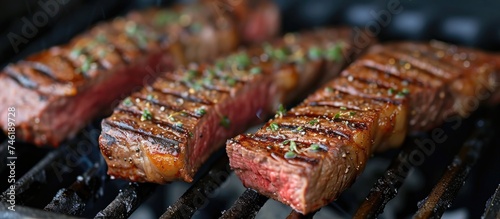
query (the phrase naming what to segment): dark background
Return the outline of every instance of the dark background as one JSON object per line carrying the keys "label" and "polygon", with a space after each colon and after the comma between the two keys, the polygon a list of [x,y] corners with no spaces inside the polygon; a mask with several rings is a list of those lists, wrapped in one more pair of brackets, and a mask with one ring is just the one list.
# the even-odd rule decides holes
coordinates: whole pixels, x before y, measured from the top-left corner
{"label": "dark background", "polygon": [[[463,0],[452,1],[438,0],[377,0],[373,1],[363,0],[359,1],[341,0],[274,0],[279,6],[282,13],[282,31],[292,31],[319,26],[341,24],[358,26],[362,29],[369,28],[383,41],[397,39],[425,40],[434,39],[470,46],[478,47],[488,50],[500,50],[500,1],[490,0],[467,1]],[[19,51],[15,51],[7,36],[10,33],[21,34],[24,23],[22,18],[32,19],[34,14],[44,10],[38,3],[56,0],[0,0],[2,7],[0,7],[0,67],[11,61],[17,60],[35,51],[68,41],[73,35],[86,29],[96,22],[124,14],[133,9],[157,5],[166,6],[175,2],[171,0],[136,0],[130,1],[108,0],[104,1],[92,0],[57,0],[64,2],[53,16],[49,16],[46,24],[41,26],[33,37],[27,38],[28,43],[19,44]],[[388,11],[388,2],[400,2],[401,13],[391,15],[386,25],[382,25],[377,19],[386,17],[380,14]]]}

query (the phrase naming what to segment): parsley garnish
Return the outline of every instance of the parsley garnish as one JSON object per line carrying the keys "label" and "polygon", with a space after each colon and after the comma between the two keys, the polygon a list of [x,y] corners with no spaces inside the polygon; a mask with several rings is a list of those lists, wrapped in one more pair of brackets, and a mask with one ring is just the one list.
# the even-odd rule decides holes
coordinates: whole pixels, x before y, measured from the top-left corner
{"label": "parsley garnish", "polygon": [[143,121],[150,120],[152,119],[152,115],[150,111],[148,109],[144,109],[142,113],[141,118],[140,120]]}

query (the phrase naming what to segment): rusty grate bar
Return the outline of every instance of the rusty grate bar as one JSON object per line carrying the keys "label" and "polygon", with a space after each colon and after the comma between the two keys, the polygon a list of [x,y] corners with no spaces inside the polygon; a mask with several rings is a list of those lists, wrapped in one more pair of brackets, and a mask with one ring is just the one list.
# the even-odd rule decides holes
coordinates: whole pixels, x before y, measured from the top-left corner
{"label": "rusty grate bar", "polygon": [[451,207],[453,201],[467,178],[468,174],[480,156],[482,148],[486,147],[490,142],[492,134],[489,123],[479,119],[476,126],[477,128],[473,135],[466,141],[450,165],[448,165],[447,170],[428,196],[418,204],[419,208],[414,218],[440,218],[447,208]]}
{"label": "rusty grate bar", "polygon": [[81,215],[85,209],[86,204],[89,199],[96,196],[98,191],[102,184],[101,182],[102,174],[99,170],[99,165],[96,163],[93,167],[86,171],[82,176],[78,176],[77,179],[70,187],[59,190],[55,197],[53,199],[44,209],[46,211],[54,212],[72,215]]}
{"label": "rusty grate bar", "polygon": [[147,183],[129,183],[124,189],[120,189],[119,193],[115,199],[104,209],[97,214],[94,218],[112,218],[119,219],[128,218],[149,196],[155,189],[159,185]]}
{"label": "rusty grate bar", "polygon": [[255,218],[258,212],[266,202],[268,198],[251,189],[247,189],[236,201],[231,208],[224,212],[220,219],[230,219],[251,218]]}
{"label": "rusty grate bar", "polygon": [[174,204],[170,206],[167,210],[160,218],[189,218],[207,201],[209,194],[211,194],[225,182],[229,176],[231,172],[229,165],[228,157],[224,153],[219,159],[204,176],[188,189]]}

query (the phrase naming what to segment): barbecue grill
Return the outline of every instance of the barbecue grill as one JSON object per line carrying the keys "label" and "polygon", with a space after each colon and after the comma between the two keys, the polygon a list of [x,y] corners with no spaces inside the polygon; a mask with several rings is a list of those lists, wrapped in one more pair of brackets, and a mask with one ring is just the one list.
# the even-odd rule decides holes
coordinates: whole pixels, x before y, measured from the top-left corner
{"label": "barbecue grill", "polygon": [[[231,173],[225,151],[221,150],[212,156],[196,176],[193,184],[177,182],[166,185],[132,183],[111,179],[106,174],[106,165],[101,156],[97,140],[100,133],[100,119],[92,122],[73,139],[67,141],[57,149],[38,148],[32,145],[16,142],[15,191],[15,211],[8,210],[10,194],[6,182],[10,173],[7,136],[0,136],[0,177],[3,182],[0,186],[0,218],[40,217],[45,218],[95,217],[102,218],[326,218],[370,217],[397,218],[412,216],[419,218],[451,217],[458,218],[473,217],[500,218],[500,153],[498,132],[500,128],[499,107],[483,106],[467,119],[453,118],[437,129],[446,140],[436,139],[432,132],[415,134],[409,137],[401,149],[377,154],[370,160],[364,172],[353,185],[336,200],[318,211],[308,215],[302,215],[281,204],[243,187],[237,177]],[[277,1],[282,11],[284,31],[291,31],[325,25],[340,24],[352,25],[372,31],[381,41],[399,39],[424,40],[435,39],[496,51],[500,50],[500,15],[494,10],[500,6],[498,2],[485,0],[477,2],[457,1],[452,7],[447,3],[432,4],[428,1],[331,1],[321,0],[303,1]],[[8,38],[0,40],[0,62],[2,66],[41,49],[68,41],[74,35],[100,20],[107,19],[134,9],[155,5],[167,6],[172,2],[154,1],[133,1],[126,3],[118,1],[86,1],[72,0],[60,5],[53,17],[38,3],[42,1],[27,0],[15,3],[9,13],[4,7],[0,24],[4,37],[11,33],[22,33],[23,18],[33,18],[37,12],[46,12],[47,20],[26,43],[18,44],[16,52]],[[399,3],[402,10],[387,17],[385,13],[390,2]]]}

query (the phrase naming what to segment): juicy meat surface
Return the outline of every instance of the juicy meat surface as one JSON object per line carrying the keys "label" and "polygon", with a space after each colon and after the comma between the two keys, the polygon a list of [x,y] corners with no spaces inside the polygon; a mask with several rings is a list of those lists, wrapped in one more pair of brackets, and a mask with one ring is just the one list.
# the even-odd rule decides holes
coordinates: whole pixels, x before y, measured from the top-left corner
{"label": "juicy meat surface", "polygon": [[221,58],[212,64],[194,65],[185,69],[181,68],[164,74],[150,86],[134,93],[117,107],[112,115],[102,122],[102,133],[99,139],[101,151],[108,165],[108,174],[115,177],[142,182],[164,183],[179,179],[190,182],[200,166],[205,162],[212,153],[222,147],[226,139],[246,130],[250,125],[260,123],[282,103],[288,102],[299,96],[323,77],[333,77],[325,74],[324,67],[328,65],[335,66],[336,72],[329,71],[333,74],[338,74],[345,61],[344,57],[350,56],[352,33],[351,29],[344,28],[324,29],[301,33],[289,34],[280,39],[266,43],[262,46],[254,46],[226,57]]}
{"label": "juicy meat surface", "polygon": [[75,38],[66,45],[56,46],[28,57],[24,60],[17,63],[8,65],[0,76],[0,86],[4,89],[0,93],[0,111],[2,128],[6,131],[7,125],[6,119],[9,107],[16,107],[16,132],[20,140],[32,142],[38,145],[51,145],[56,146],[65,139],[72,136],[92,119],[110,110],[116,100],[148,83],[162,71],[174,69],[174,66],[191,61],[205,60],[235,49],[238,44],[237,27],[220,14],[200,6],[187,6],[168,9],[151,9],[130,13],[125,17],[117,18],[109,22],[101,23]]}
{"label": "juicy meat surface", "polygon": [[485,94],[494,92],[498,83],[498,64],[487,54],[476,50],[461,48],[439,42],[421,43],[402,42],[374,46],[368,53],[357,60],[343,72],[340,77],[331,81],[306,99],[303,103],[286,113],[280,112],[254,134],[240,135],[227,141],[227,151],[230,161],[230,165],[246,187],[252,188],[267,196],[282,202],[305,214],[312,212],[332,201],[344,190],[350,186],[363,169],[372,152],[400,146],[409,131],[424,131],[441,124],[446,117],[453,115],[466,116],[474,110],[468,102],[486,100]]}

